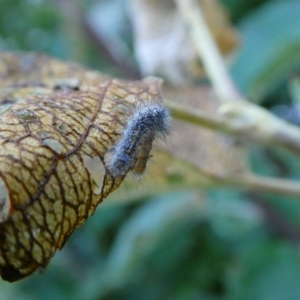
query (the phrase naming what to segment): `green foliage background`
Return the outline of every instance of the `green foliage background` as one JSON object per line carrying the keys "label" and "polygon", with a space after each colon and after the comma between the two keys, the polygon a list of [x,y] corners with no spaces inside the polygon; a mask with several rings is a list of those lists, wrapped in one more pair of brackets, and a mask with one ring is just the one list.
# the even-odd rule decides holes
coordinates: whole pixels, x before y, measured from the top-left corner
{"label": "green foliage background", "polygon": [[[173,191],[156,197],[143,199],[141,191],[141,200],[112,203],[107,199],[85,225],[76,231],[63,250],[56,255],[42,275],[37,273],[26,279],[14,284],[0,281],[0,299],[42,300],[55,299],[83,299],[87,300],[106,299],[175,299],[234,299],[260,299],[265,300],[300,299],[300,252],[298,246],[300,239],[300,202],[274,195],[252,195],[232,190],[213,189],[204,193],[194,190]],[[224,4],[230,9],[234,21],[241,33],[243,42],[232,70],[233,78],[248,97],[295,123],[300,124],[297,103],[300,99],[299,94],[291,93],[290,75],[298,72],[300,65],[300,2],[296,0],[257,0],[253,1],[235,0],[223,0]],[[85,34],[78,21],[70,20],[62,8],[61,1],[31,0],[0,0],[0,51],[12,50],[41,51],[63,59],[72,59],[102,71],[121,76],[116,66],[108,62],[105,57]],[[253,147],[251,159],[252,167],[257,173],[296,179],[300,178],[300,164],[296,158],[277,150],[266,150]],[[119,20],[110,24],[107,34],[125,37],[123,42],[129,51],[132,47],[130,27],[125,18],[120,17],[119,5],[124,5],[125,1],[89,1],[80,2],[86,18],[101,5],[111,4],[109,16],[99,13],[99,18]],[[134,65],[132,51],[127,60]]]}

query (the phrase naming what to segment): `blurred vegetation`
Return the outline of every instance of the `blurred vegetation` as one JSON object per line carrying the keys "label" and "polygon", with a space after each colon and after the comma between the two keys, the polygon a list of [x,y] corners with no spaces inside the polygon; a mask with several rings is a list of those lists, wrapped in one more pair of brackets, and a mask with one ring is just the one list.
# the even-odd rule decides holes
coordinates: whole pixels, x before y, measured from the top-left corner
{"label": "blurred vegetation", "polygon": [[[44,300],[51,299],[83,299],[87,300],[106,299],[247,299],[300,299],[300,253],[298,247],[300,239],[300,202],[274,195],[258,195],[229,190],[214,189],[204,193],[194,190],[171,191],[153,198],[142,198],[137,201],[110,202],[108,197],[86,224],[75,232],[63,250],[55,256],[46,270],[14,284],[0,281],[0,299]],[[126,1],[80,1],[80,11],[74,12],[74,18],[70,17],[68,1],[24,0],[1,0],[0,5],[0,51],[39,51],[64,59],[72,59],[91,67],[118,76],[132,78],[138,73],[133,59],[131,30],[129,21],[120,5],[126,6]],[[296,78],[300,67],[300,3],[296,0],[257,0],[253,1],[235,0],[224,0],[242,37],[242,44],[236,55],[236,60],[232,68],[232,75],[238,85],[248,97],[295,124],[299,124],[299,94],[292,85],[291,77]],[[257,173],[296,179],[300,178],[300,164],[296,158],[284,152],[272,149],[267,150],[252,146],[251,152],[251,165]],[[127,63],[118,57],[109,55],[107,44],[96,39],[98,29],[104,41],[107,36],[115,41]],[[86,23],[96,15],[102,22],[94,24],[95,36],[86,27]],[[144,186],[137,189],[148,189]]]}

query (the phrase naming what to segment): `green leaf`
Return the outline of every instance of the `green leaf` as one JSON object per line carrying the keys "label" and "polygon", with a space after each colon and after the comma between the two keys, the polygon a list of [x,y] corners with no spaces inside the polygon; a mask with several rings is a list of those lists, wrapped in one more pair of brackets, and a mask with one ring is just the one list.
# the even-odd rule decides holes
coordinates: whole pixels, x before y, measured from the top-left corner
{"label": "green leaf", "polygon": [[298,249],[286,243],[267,240],[264,242],[258,243],[247,251],[245,251],[244,256],[237,266],[235,277],[233,280],[236,290],[233,297],[229,298],[239,300],[239,299],[248,300],[248,299],[265,300],[269,299],[276,300],[280,300],[284,299],[295,300],[299,299],[300,291],[299,279],[300,269],[300,255]]}
{"label": "green leaf", "polygon": [[232,74],[239,87],[252,100],[259,101],[281,81],[295,65],[300,63],[300,2],[297,0],[275,1],[265,5],[247,18],[240,26],[243,41],[242,46],[232,70]]}

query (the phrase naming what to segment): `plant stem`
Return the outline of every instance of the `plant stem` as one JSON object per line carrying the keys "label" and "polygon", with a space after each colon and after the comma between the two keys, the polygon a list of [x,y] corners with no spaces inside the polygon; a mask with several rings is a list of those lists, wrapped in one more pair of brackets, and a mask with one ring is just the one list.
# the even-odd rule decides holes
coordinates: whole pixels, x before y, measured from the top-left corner
{"label": "plant stem", "polygon": [[[283,148],[297,155],[298,156],[300,152],[300,132],[299,128],[280,119],[270,114],[265,109],[257,109],[257,106],[251,104],[244,101],[231,104],[234,106],[229,109],[231,115],[227,117],[221,116],[217,114],[214,116],[194,108],[192,109],[180,104],[165,100],[165,103],[171,111],[172,116],[176,119],[188,122],[192,124],[208,128],[241,138],[243,140],[260,144],[267,146],[275,146]],[[222,109],[226,109],[227,105],[223,103]],[[249,115],[251,115],[251,120],[249,121]]]}
{"label": "plant stem", "polygon": [[196,0],[175,0],[181,13],[189,27],[192,39],[205,68],[213,85],[215,91],[220,99],[233,100],[239,100],[241,96],[228,74],[227,70],[219,50],[211,34],[206,22],[200,6]]}
{"label": "plant stem", "polygon": [[[244,100],[227,71],[223,60],[209,29],[200,5],[197,0],[175,0],[183,18],[186,22],[199,57],[202,61],[214,89],[220,101],[220,106],[218,111],[215,116],[208,114],[196,109],[191,109],[179,104],[166,101],[170,109],[173,116],[178,119],[236,136],[250,141],[255,142],[269,146],[278,146],[288,150],[299,156],[300,150],[300,132],[299,128],[282,120],[259,106]],[[252,191],[273,193],[300,198],[300,185],[296,182],[275,178],[268,178],[253,174],[245,174],[236,177],[232,176],[223,177],[218,175],[207,174],[215,181],[225,185],[240,187]]]}

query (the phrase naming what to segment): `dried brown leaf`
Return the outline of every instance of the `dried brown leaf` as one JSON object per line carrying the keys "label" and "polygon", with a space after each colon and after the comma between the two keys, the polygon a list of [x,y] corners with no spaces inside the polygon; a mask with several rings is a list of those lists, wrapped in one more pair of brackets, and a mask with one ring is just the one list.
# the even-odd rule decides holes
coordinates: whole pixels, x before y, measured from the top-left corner
{"label": "dried brown leaf", "polygon": [[0,71],[1,87],[21,87],[32,86],[39,87],[58,88],[60,83],[75,80],[82,86],[87,85],[94,86],[104,81],[112,79],[110,76],[96,71],[92,71],[74,62],[64,62],[54,58],[49,57],[43,54],[18,52],[14,53],[8,52],[2,52],[0,55]]}
{"label": "dried brown leaf", "polygon": [[[129,113],[137,103],[152,101],[161,102],[159,90],[160,80],[150,78],[143,81],[133,81],[111,80],[95,72],[84,71],[79,67],[70,66],[43,56],[34,56],[27,62],[28,56],[6,54],[0,63],[0,76],[3,80],[0,86],[0,92],[9,88],[16,89],[10,94],[12,102],[0,114],[0,274],[4,280],[15,281],[27,276],[37,269],[46,267],[56,250],[61,249],[74,230],[93,214],[98,204],[121,184],[125,176],[113,177],[109,172],[106,165],[106,157],[120,138],[130,117]],[[61,79],[71,76],[86,84],[84,88],[56,88],[54,83],[58,75]],[[36,95],[33,88],[41,85],[48,92]],[[26,86],[31,90],[18,90],[17,85]],[[21,101],[14,95],[21,92]],[[0,100],[5,103],[5,97]]]}

